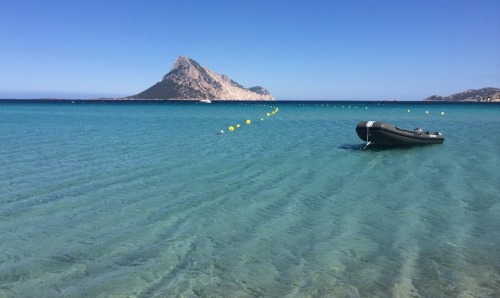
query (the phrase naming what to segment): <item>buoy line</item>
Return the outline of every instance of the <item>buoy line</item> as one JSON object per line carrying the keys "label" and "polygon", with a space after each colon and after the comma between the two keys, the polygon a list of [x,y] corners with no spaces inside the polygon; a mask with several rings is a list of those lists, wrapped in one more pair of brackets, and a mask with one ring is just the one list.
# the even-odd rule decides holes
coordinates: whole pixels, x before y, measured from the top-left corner
{"label": "buoy line", "polygon": [[[426,114],[424,115],[428,115],[432,113],[428,110],[427,109],[424,113]],[[442,110],[439,114],[442,116],[446,115],[445,114],[444,110],[443,112]],[[407,109],[407,113],[409,113],[412,111],[409,109]]]}
{"label": "buoy line", "polygon": [[[279,112],[279,108],[278,107],[270,106],[265,106],[274,109],[271,111],[266,113],[266,116],[269,117],[273,116]],[[230,132],[235,132],[237,128],[238,129],[242,127],[238,122],[237,124],[233,125],[229,125],[227,129]],[[251,126],[252,120],[247,118],[245,121],[245,123],[248,127],[250,124]],[[222,135],[226,132],[223,130],[219,130],[221,131],[217,132],[218,135]],[[261,117],[260,120],[261,122],[264,121],[264,117]]]}

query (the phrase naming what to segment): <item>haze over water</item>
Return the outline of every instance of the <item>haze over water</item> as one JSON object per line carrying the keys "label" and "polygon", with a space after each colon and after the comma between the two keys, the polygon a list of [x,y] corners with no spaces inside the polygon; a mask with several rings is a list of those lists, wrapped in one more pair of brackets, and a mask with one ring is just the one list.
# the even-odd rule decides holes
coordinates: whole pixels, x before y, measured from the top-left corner
{"label": "haze over water", "polygon": [[[323,102],[214,103],[207,105],[190,102],[149,103],[121,102],[77,102],[73,103],[0,102],[0,297],[313,297],[500,297],[500,159],[500,104],[466,104]],[[368,120],[385,121],[407,129],[419,127],[444,133],[445,144],[403,149],[363,149],[364,144],[355,134],[356,123]],[[242,125],[230,134],[227,127]],[[280,112],[268,116],[277,106]]]}

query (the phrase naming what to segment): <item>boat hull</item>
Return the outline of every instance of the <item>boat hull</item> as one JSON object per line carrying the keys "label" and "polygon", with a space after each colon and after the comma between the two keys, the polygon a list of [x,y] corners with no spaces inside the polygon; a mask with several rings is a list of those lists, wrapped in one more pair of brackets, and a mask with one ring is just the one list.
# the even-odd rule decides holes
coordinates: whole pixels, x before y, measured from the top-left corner
{"label": "boat hull", "polygon": [[380,146],[410,146],[417,145],[440,144],[444,143],[444,137],[441,133],[437,132],[422,131],[420,130],[411,131],[400,128],[387,123],[375,121],[365,121],[358,123],[356,131],[361,140]]}

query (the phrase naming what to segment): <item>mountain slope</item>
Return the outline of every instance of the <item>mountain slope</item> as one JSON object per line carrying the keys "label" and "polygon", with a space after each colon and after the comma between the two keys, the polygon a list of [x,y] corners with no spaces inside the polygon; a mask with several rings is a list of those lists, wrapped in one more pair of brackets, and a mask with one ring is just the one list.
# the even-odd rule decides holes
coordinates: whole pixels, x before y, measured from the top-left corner
{"label": "mountain slope", "polygon": [[221,75],[201,66],[195,61],[185,56],[180,56],[174,63],[170,72],[165,75],[162,80],[139,94],[127,97],[131,99],[201,99],[238,100],[272,100],[274,99],[267,90],[259,86],[249,88],[245,88],[224,75]]}

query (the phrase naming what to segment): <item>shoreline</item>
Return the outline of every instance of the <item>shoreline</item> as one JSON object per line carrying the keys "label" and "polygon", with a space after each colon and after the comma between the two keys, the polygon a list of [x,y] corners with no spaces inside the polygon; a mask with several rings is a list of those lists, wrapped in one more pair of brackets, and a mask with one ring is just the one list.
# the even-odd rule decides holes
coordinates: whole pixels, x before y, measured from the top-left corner
{"label": "shoreline", "polygon": [[[496,104],[500,103],[500,99],[496,99],[488,101],[484,100],[464,100],[460,101],[444,100],[418,100],[414,101],[408,100],[217,100],[211,99],[212,103],[319,103],[371,103],[394,104],[408,103],[433,104],[458,104],[462,103],[467,104]],[[42,98],[38,99],[34,98],[26,99],[22,99],[0,98],[0,103],[26,103],[30,102],[49,103],[69,103],[82,103],[86,102],[91,103],[97,103],[102,102],[111,103],[115,102],[116,103],[199,103],[200,99],[139,99],[117,98],[74,99],[52,98]]]}

